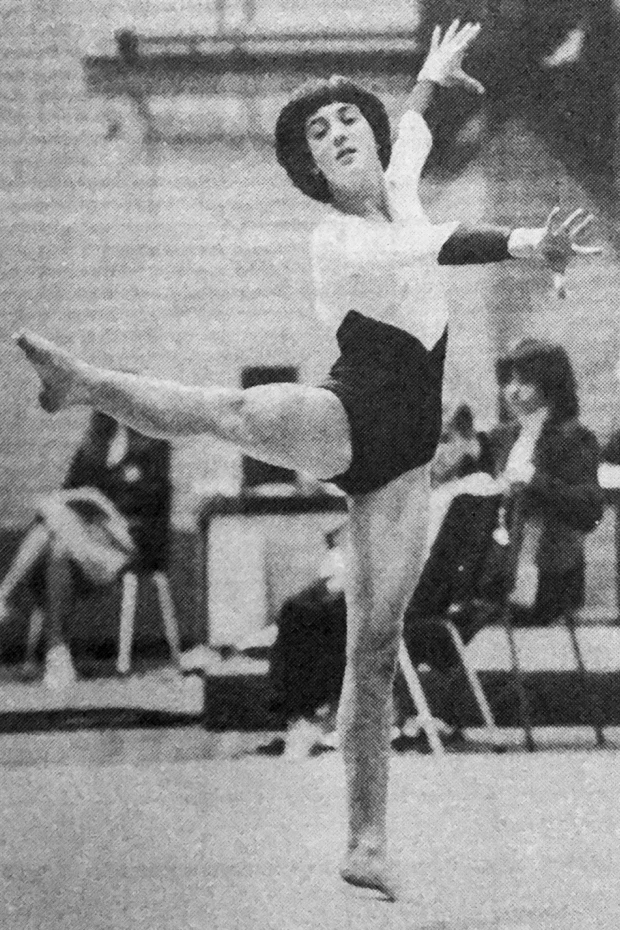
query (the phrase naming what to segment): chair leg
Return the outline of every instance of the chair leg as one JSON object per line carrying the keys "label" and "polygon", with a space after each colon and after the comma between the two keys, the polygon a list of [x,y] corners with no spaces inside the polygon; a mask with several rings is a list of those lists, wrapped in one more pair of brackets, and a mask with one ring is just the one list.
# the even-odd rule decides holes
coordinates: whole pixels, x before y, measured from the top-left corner
{"label": "chair leg", "polygon": [[438,733],[436,724],[431,712],[417,672],[412,663],[405,643],[401,640],[399,651],[399,663],[408,688],[416,709],[420,723],[426,734],[433,753],[442,756],[444,752],[444,748]]}
{"label": "chair leg", "polygon": [[127,572],[122,579],[122,597],[119,642],[119,649],[116,666],[117,671],[121,674],[127,674],[131,666],[131,661],[138,588],[138,578],[133,572]]}
{"label": "chair leg", "polygon": [[178,669],[180,669],[180,639],[178,625],[168,579],[166,575],[162,572],[155,572],[153,576],[157,589],[161,611],[164,623],[166,638],[169,646],[172,663]]}
{"label": "chair leg", "polygon": [[444,625],[450,634],[466,676],[482,717],[484,724],[488,731],[490,740],[494,746],[501,746],[501,736],[495,722],[491,708],[481,684],[478,674],[471,664],[462,638],[458,630],[452,622],[444,620]]}
{"label": "chair leg", "polygon": [[502,620],[508,643],[513,675],[519,703],[519,716],[524,733],[526,750],[533,753],[536,749],[534,737],[529,698],[526,687],[524,674],[520,664],[515,632],[512,622],[510,604],[506,604],[503,609]]}
{"label": "chair leg", "polygon": [[25,663],[33,662],[36,649],[41,639],[43,628],[45,614],[41,607],[35,607],[32,611],[29,624],[25,657]]}
{"label": "chair leg", "polygon": [[591,724],[595,734],[597,746],[602,749],[607,745],[604,732],[603,717],[597,693],[593,695],[592,691],[588,688],[587,671],[577,633],[576,618],[572,612],[568,612],[565,616],[565,622],[575,660],[576,666],[584,696],[588,695],[588,708]]}

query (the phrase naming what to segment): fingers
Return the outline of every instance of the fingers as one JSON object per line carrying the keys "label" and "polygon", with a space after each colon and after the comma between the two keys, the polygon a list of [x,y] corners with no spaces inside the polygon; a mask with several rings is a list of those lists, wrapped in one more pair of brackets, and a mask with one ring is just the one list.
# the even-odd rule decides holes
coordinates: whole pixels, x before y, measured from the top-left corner
{"label": "fingers", "polygon": [[[553,234],[565,233],[571,240],[570,245],[571,251],[576,254],[583,255],[596,255],[603,254],[604,250],[601,245],[584,245],[576,243],[573,240],[593,223],[596,217],[592,214],[583,215],[587,212],[582,208],[578,208],[569,215],[558,227]],[[558,208],[554,208],[548,220],[548,225],[555,214],[557,214]]]}
{"label": "fingers", "polygon": [[545,228],[549,230],[551,229],[553,219],[555,218],[560,211],[560,208],[557,204],[550,212],[548,216],[545,224]]}
{"label": "fingers", "polygon": [[467,89],[479,94],[485,94],[485,89],[483,84],[474,78],[462,71],[460,71],[456,77],[459,83]]}
{"label": "fingers", "polygon": [[466,24],[457,36],[456,39],[459,49],[463,50],[470,44],[471,44],[481,31],[481,25],[479,24]]}
{"label": "fingers", "polygon": [[589,246],[572,243],[571,247],[573,252],[580,255],[599,255],[604,253],[604,248],[599,245],[595,245]]}
{"label": "fingers", "polygon": [[12,338],[16,345],[29,357],[31,357],[36,354],[36,344],[32,341],[33,334],[26,330],[22,330],[12,335]]}
{"label": "fingers", "polygon": [[574,238],[584,229],[588,227],[593,222],[595,218],[593,214],[589,214],[589,215],[574,227],[570,231],[571,236]]}
{"label": "fingers", "polygon": [[467,23],[461,28],[459,19],[454,19],[446,31],[442,40],[440,26],[435,26],[431,43],[431,49],[434,50],[441,44],[453,43],[457,50],[463,50],[474,40],[481,30],[481,25],[478,23]]}
{"label": "fingers", "polygon": [[557,231],[564,231],[569,232],[569,228],[574,221],[582,216],[586,211],[582,208],[578,208],[572,213],[562,222]]}
{"label": "fingers", "polygon": [[460,20],[457,18],[451,23],[446,32],[444,38],[444,42],[448,42],[455,36],[459,29],[460,25]]}

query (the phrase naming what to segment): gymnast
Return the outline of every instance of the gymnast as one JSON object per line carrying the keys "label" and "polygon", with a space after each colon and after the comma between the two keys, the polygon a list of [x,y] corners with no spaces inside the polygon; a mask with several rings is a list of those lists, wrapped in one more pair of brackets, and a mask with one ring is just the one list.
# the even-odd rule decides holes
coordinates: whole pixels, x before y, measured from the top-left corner
{"label": "gymnast", "polygon": [[[206,433],[232,443],[249,456],[333,482],[348,495],[350,527],[346,589],[348,625],[346,670],[338,719],[347,783],[348,838],[339,874],[347,883],[376,890],[389,901],[397,898],[397,880],[387,857],[387,805],[392,689],[404,611],[417,582],[424,553],[430,486],[429,469],[441,432],[442,387],[448,318],[440,293],[442,266],[527,259],[546,264],[560,280],[573,253],[594,253],[597,249],[574,241],[592,220],[579,209],[560,223],[555,208],[544,227],[534,229],[472,228],[455,221],[433,226],[425,215],[418,196],[419,177],[433,140],[423,117],[440,84],[483,92],[480,84],[462,70],[463,57],[481,26],[455,21],[442,36],[438,26],[392,147],[389,120],[381,100],[352,81],[339,76],[304,84],[284,107],[276,123],[276,155],[292,181],[306,195],[330,206],[330,214],[312,236],[312,261],[318,311],[328,338],[335,337],[341,354],[322,385],[273,384],[245,389],[193,386],[97,368],[35,334],[23,331],[14,338],[42,379],[40,402],[49,413],[73,405],[85,405],[102,411],[143,433],[165,438]],[[433,288],[433,299],[420,299]]]}

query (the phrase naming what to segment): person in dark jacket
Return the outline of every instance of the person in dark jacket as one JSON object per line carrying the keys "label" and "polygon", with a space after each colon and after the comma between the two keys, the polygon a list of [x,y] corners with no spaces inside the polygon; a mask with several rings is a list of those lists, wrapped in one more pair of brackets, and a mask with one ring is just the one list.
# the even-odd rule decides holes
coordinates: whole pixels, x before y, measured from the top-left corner
{"label": "person in dark jacket", "polygon": [[347,530],[345,524],[325,535],[327,550],[318,579],[285,602],[279,614],[277,623],[278,631],[270,656],[269,683],[271,710],[286,721],[286,738],[278,737],[255,750],[260,754],[280,755],[285,752],[290,757],[313,755],[336,747],[335,716],[344,677],[346,654],[346,609],[344,593],[344,548]]}
{"label": "person in dark jacket", "polygon": [[36,503],[35,518],[0,586],[0,621],[10,616],[10,599],[20,583],[27,581],[36,603],[46,614],[46,651],[45,684],[52,689],[64,688],[76,680],[76,674],[66,637],[66,626],[76,599],[114,581],[124,570],[153,571],[166,567],[171,499],[170,470],[170,445],[167,441],[148,438],[97,411],[91,417],[85,438],[74,456],[61,490],[40,497]]}
{"label": "person in dark jacket", "polygon": [[595,435],[579,421],[579,406],[575,377],[567,351],[557,344],[529,337],[520,341],[512,351],[498,361],[496,368],[498,382],[513,419],[497,427],[490,436],[498,484],[503,494],[498,521],[499,539],[503,532],[520,551],[510,596],[522,621],[538,625],[552,623],[562,615],[583,606],[585,590],[584,537],[596,527],[602,516],[603,500],[598,480],[599,447]]}

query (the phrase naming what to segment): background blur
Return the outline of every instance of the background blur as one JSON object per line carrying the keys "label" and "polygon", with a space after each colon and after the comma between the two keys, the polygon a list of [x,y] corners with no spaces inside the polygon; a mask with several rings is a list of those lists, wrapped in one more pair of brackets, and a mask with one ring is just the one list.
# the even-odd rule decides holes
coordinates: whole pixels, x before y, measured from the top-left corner
{"label": "background blur", "polygon": [[[331,64],[328,56],[257,68],[230,56],[217,72],[186,54],[146,65],[128,77],[115,63],[114,31],[128,26],[149,37],[194,33],[209,36],[233,27],[273,35],[352,31],[378,50],[363,63],[352,55],[350,71],[383,94],[394,116],[405,99],[435,21],[447,24],[455,14],[483,22],[483,36],[469,67],[489,87],[485,100],[449,96],[436,117],[436,153],[424,183],[424,199],[431,216],[539,225],[558,198],[564,207],[590,206],[600,218],[598,232],[606,245],[605,258],[575,264],[569,276],[570,300],[556,301],[546,276],[516,266],[456,271],[450,284],[453,317],[447,379],[448,396],[468,401],[484,424],[496,416],[493,360],[508,342],[526,333],[542,333],[567,345],[578,372],[585,421],[604,440],[620,416],[620,389],[612,374],[619,352],[617,302],[620,280],[615,244],[617,220],[617,23],[620,12],[609,0],[540,3],[511,0],[478,3],[353,0],[297,0],[102,2],[98,0],[1,0],[0,61],[1,290],[0,352],[4,386],[0,394],[0,510],[2,523],[25,524],[34,492],[57,487],[86,419],[80,410],[46,418],[37,407],[35,382],[8,340],[15,329],[26,325],[64,343],[97,364],[129,367],[190,382],[238,384],[245,365],[295,365],[305,381],[322,377],[335,351],[325,343],[313,312],[307,238],[322,210],[294,190],[274,160],[270,130],[285,93],[307,73]],[[175,523],[191,525],[204,486],[238,481],[238,454],[211,440],[179,444],[174,458]],[[146,97],[155,129],[148,140],[127,91],[134,80]],[[389,54],[389,34],[398,38],[398,55]]]}

